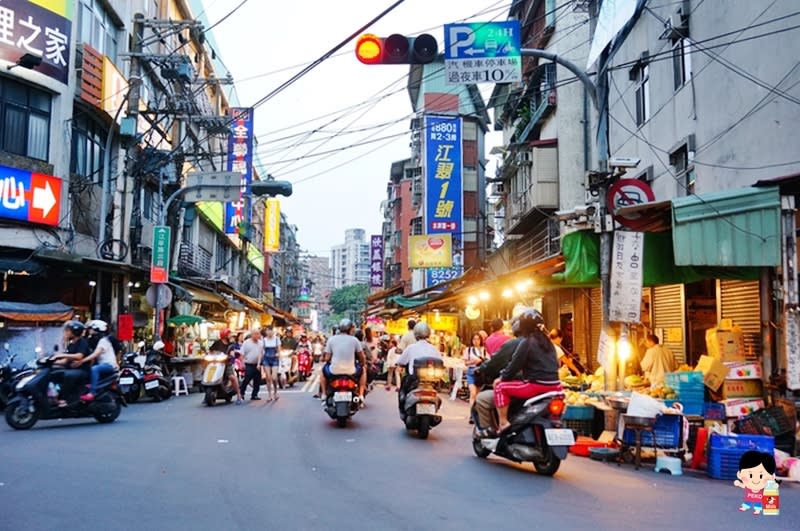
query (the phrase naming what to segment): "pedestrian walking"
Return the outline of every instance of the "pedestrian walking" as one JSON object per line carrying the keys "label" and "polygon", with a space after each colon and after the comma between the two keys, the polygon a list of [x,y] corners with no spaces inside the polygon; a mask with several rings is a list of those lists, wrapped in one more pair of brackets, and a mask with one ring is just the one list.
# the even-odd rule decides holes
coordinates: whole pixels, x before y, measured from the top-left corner
{"label": "pedestrian walking", "polygon": [[267,327],[265,331],[265,336],[263,339],[264,353],[262,363],[262,367],[266,381],[267,391],[267,401],[278,400],[279,355],[279,348],[281,344],[281,340],[275,333],[273,327]]}
{"label": "pedestrian walking", "polygon": [[397,360],[400,355],[397,346],[397,341],[394,339],[390,339],[390,347],[387,354],[387,371],[386,390],[390,391],[392,387],[393,381],[396,387],[399,392],[401,381],[401,371],[397,364]]}
{"label": "pedestrian walking", "polygon": [[474,376],[475,369],[488,357],[484,345],[484,341],[483,336],[477,332],[472,336],[470,345],[464,348],[462,358],[467,369],[467,382],[469,387],[470,395],[469,404],[472,406],[477,396],[478,391]]}
{"label": "pedestrian walking", "polygon": [[241,392],[244,396],[248,384],[252,382],[252,389],[251,400],[260,400],[259,393],[261,382],[261,377],[260,366],[262,362],[264,354],[264,347],[260,331],[256,329],[251,332],[249,338],[242,343],[241,347],[241,351],[245,366],[245,375],[241,387]]}

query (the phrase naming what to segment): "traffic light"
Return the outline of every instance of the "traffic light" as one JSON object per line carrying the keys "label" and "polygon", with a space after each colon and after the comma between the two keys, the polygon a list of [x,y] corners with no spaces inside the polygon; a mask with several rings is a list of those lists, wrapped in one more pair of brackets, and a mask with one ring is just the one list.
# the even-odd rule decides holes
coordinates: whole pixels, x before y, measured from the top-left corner
{"label": "traffic light", "polygon": [[357,59],[365,64],[425,64],[433,62],[438,54],[438,44],[435,38],[428,34],[422,34],[416,37],[408,37],[398,34],[393,34],[388,37],[384,38],[371,34],[365,34],[358,38],[355,51]]}

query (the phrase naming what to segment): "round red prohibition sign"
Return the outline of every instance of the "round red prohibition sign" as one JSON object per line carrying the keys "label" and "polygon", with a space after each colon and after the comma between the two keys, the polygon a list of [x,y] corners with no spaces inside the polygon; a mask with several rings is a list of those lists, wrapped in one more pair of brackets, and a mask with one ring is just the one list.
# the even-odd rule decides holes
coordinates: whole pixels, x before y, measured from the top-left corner
{"label": "round red prohibition sign", "polygon": [[608,192],[607,201],[612,214],[613,219],[623,225],[636,224],[636,222],[642,221],[643,215],[640,213],[633,213],[625,215],[617,215],[616,212],[619,208],[641,204],[654,201],[655,197],[653,192],[649,185],[645,182],[637,179],[620,179],[611,186]]}

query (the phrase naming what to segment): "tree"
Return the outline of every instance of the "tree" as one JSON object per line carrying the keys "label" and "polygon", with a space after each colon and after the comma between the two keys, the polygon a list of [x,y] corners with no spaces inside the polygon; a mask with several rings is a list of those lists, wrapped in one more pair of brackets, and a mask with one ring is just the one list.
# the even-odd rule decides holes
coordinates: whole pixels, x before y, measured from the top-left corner
{"label": "tree", "polygon": [[369,293],[369,287],[365,284],[358,284],[344,287],[336,290],[331,293],[329,297],[329,304],[334,314],[341,314],[347,317],[354,318],[356,314],[360,314],[366,307],[366,300]]}

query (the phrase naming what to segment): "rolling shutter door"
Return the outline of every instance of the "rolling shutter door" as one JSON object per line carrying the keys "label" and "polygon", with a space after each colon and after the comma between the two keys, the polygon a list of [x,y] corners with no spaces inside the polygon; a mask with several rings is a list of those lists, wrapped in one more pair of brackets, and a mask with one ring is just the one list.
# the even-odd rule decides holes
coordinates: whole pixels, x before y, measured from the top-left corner
{"label": "rolling shutter door", "polygon": [[746,355],[748,359],[759,359],[761,355],[760,298],[759,281],[752,281],[720,280],[720,313],[721,319],[731,319],[733,323],[742,329],[744,337]]}
{"label": "rolling shutter door", "polygon": [[598,366],[597,359],[597,350],[599,343],[600,335],[602,328],[602,303],[601,290],[598,288],[593,288],[585,292],[589,294],[590,302],[590,344],[587,351],[592,360],[592,366]]}
{"label": "rolling shutter door", "polygon": [[684,287],[681,283],[674,285],[658,286],[653,288],[653,329],[663,329],[662,343],[671,350],[675,357],[676,362],[680,364],[685,363],[685,336]]}

